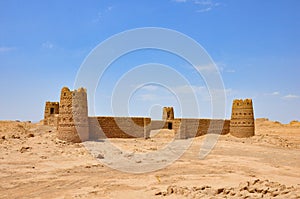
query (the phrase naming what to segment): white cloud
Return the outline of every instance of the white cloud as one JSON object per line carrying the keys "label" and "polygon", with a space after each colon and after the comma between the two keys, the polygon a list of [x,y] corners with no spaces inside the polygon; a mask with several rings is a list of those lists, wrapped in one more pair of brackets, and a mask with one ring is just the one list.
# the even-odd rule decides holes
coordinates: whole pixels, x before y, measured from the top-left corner
{"label": "white cloud", "polygon": [[211,99],[211,95],[212,95],[218,98],[219,97],[224,95],[225,94],[227,96],[232,95],[233,91],[231,88],[222,90],[220,89],[207,90],[209,89],[205,86],[186,85],[182,85],[184,86],[180,86],[173,88],[175,93],[179,94],[188,95],[195,95],[206,101],[210,101]]}
{"label": "white cloud", "polygon": [[229,73],[233,73],[237,72],[233,69],[228,68],[226,64],[222,62],[213,62],[215,63],[211,63],[206,65],[196,66],[196,68],[197,68],[199,72],[204,72],[202,71],[209,72],[224,72]]}
{"label": "white cloud", "polygon": [[273,96],[279,96],[280,94],[280,92],[279,91],[275,91],[271,93],[264,93],[264,95]]}
{"label": "white cloud", "polygon": [[230,73],[234,73],[237,72],[233,69],[229,69],[224,72]]}
{"label": "white cloud", "polygon": [[150,91],[154,91],[158,89],[158,87],[153,85],[149,85],[142,87],[143,90]]}
{"label": "white cloud", "polygon": [[113,8],[113,6],[108,6],[110,7],[107,7],[106,11],[111,11]]}
{"label": "white cloud", "polygon": [[112,11],[114,7],[113,6],[109,6],[107,7],[103,10],[98,12],[96,17],[92,20],[93,23],[97,23],[101,21],[103,19],[104,15]]}
{"label": "white cloud", "polygon": [[7,52],[15,50],[15,48],[13,47],[0,47],[0,52]]}
{"label": "white cloud", "polygon": [[197,11],[195,11],[201,13],[211,11],[213,9],[222,5],[221,3],[212,1],[213,0],[173,0],[174,2],[181,3],[185,3],[189,2],[197,6]]}
{"label": "white cloud", "polygon": [[280,95],[280,92],[278,91],[274,91],[276,92],[271,93],[271,95]]}
{"label": "white cloud", "polygon": [[203,12],[207,12],[213,9],[211,8],[213,7],[208,7],[203,9],[197,10],[197,12],[202,13]]}
{"label": "white cloud", "polygon": [[206,65],[202,65],[196,66],[196,69],[199,71],[212,71],[210,72],[215,71],[216,67],[216,65],[212,64],[208,64]]}
{"label": "white cloud", "polygon": [[195,92],[195,94],[198,93],[204,93],[206,91],[206,87],[204,86],[198,86],[188,85],[184,85],[182,86],[178,86],[174,88],[175,93],[187,94],[188,93]]}
{"label": "white cloud", "polygon": [[54,44],[50,43],[52,42],[47,41],[43,43],[42,42],[42,47],[45,48],[50,49],[54,48]]}
{"label": "white cloud", "polygon": [[283,99],[288,99],[286,100],[293,99],[299,99],[300,97],[300,96],[291,94],[289,94],[285,96],[284,95]]}
{"label": "white cloud", "polygon": [[159,99],[159,97],[153,94],[142,94],[138,96],[138,99],[144,101],[153,101]]}

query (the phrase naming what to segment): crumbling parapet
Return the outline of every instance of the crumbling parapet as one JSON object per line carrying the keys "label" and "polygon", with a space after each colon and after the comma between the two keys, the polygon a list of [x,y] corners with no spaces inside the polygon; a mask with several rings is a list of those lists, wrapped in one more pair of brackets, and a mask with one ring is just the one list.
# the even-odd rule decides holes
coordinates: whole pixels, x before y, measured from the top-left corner
{"label": "crumbling parapet", "polygon": [[87,95],[86,90],[82,88],[77,89],[79,90],[70,91],[70,88],[64,87],[61,91],[60,99],[59,112],[58,126],[57,137],[58,139],[70,142],[80,142],[85,141],[89,139],[89,129],[88,116]]}
{"label": "crumbling parapet", "polygon": [[242,138],[245,137],[249,137],[254,136],[255,132],[254,114],[253,107],[252,99],[247,99],[243,100],[241,99],[237,99],[233,101],[232,107],[232,111],[230,123],[230,134],[236,137]]}
{"label": "crumbling parapet", "polygon": [[163,107],[163,112],[162,119],[163,121],[174,120],[174,111],[173,107]]}

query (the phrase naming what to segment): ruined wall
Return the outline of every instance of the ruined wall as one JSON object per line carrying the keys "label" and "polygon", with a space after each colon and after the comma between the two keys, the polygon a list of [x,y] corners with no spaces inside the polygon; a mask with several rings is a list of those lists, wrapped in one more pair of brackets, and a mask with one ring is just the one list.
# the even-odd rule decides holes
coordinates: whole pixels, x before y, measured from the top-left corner
{"label": "ruined wall", "polygon": [[230,134],[236,137],[247,137],[254,136],[255,132],[254,116],[252,100],[251,99],[247,99],[243,100],[241,99],[237,99],[233,101],[232,107],[232,111],[230,125]]}
{"label": "ruined wall", "polygon": [[172,125],[170,126],[174,126],[173,125],[173,121],[169,121],[155,120],[151,120],[151,124],[150,126],[151,130],[167,129],[168,129],[169,125],[170,122]]}
{"label": "ruined wall", "polygon": [[232,136],[241,137],[246,137],[253,136],[255,128],[254,123],[254,118],[252,101],[251,99],[239,100],[233,100],[231,120],[200,119],[174,118],[174,111],[173,107],[163,107],[163,120],[157,120],[151,121],[151,118],[141,117],[88,117],[88,107],[86,90],[82,88],[72,91],[69,88],[65,87],[61,89],[60,102],[46,102],[44,116],[44,125],[58,125],[57,138],[63,140],[71,142],[80,142],[90,139],[95,140],[103,138],[134,138],[141,137],[148,138],[150,135],[150,131],[156,129],[173,129],[175,132],[178,138],[188,138],[200,136],[210,133],[226,134],[230,132]]}
{"label": "ruined wall", "polygon": [[166,121],[167,120],[174,120],[174,111],[173,107],[163,107],[163,109],[162,120]]}
{"label": "ruined wall", "polygon": [[230,122],[229,120],[207,119],[193,119],[183,118],[181,119],[175,119],[173,124],[176,134],[177,138],[182,139],[196,137],[201,136],[207,134],[219,134],[224,135],[229,133],[230,126]]}
{"label": "ruined wall", "polygon": [[58,124],[59,105],[59,103],[57,102],[51,102],[47,101],[45,104],[44,117],[43,124],[46,125],[57,126]]}
{"label": "ruined wall", "polygon": [[151,118],[139,117],[89,117],[89,121],[90,139],[94,140],[108,138],[139,138],[141,137],[148,138],[150,134],[150,128]]}
{"label": "ruined wall", "polygon": [[47,118],[43,120],[43,123],[44,125],[53,126],[57,128],[58,126],[58,122],[59,114],[54,114],[47,117]]}
{"label": "ruined wall", "polygon": [[58,125],[57,138],[61,140],[72,142],[79,142],[84,141],[89,139],[89,126],[88,117],[87,96],[86,89],[80,88],[78,90],[70,91],[68,87],[64,87],[61,91],[59,109]]}

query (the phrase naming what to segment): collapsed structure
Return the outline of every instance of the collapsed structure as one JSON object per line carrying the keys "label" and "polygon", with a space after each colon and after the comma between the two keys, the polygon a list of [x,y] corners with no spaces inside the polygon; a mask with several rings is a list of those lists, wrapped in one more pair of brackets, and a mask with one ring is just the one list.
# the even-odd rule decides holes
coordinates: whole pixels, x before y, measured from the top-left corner
{"label": "collapsed structure", "polygon": [[57,138],[69,142],[80,142],[88,140],[95,140],[107,138],[136,138],[140,137],[149,138],[151,130],[160,129],[167,129],[174,130],[177,138],[182,139],[190,138],[212,133],[225,135],[229,133],[234,136],[239,137],[249,137],[254,135],[254,117],[252,99],[238,100],[233,100],[231,120],[215,119],[201,119],[179,118],[174,118],[174,111],[173,107],[163,107],[162,120],[152,120],[148,117],[119,117],[97,116],[92,117],[88,116],[88,105],[86,89],[82,88],[72,91],[69,88],[65,87],[61,89],[60,102],[46,102],[44,116],[44,125],[51,125],[57,127]]}

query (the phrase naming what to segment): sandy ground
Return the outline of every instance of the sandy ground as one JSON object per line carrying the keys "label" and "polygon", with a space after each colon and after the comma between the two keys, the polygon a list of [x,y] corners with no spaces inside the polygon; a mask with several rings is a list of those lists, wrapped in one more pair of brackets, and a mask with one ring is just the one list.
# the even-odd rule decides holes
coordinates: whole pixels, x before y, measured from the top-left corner
{"label": "sandy ground", "polygon": [[[111,168],[105,160],[117,156],[102,149],[108,141],[127,153],[122,156],[130,160],[130,154],[141,153],[158,152],[166,146],[172,140],[174,135],[173,131],[167,130],[152,133],[152,138],[147,140],[141,139],[114,139],[76,144],[65,143],[56,140],[55,135],[56,130],[52,127],[24,122],[0,121],[0,198],[263,198],[300,198],[300,122],[295,122],[285,125],[259,118],[256,122],[256,136],[249,138],[238,139],[228,135],[220,136],[217,145],[205,159],[199,159],[199,150],[206,136],[193,139],[192,145],[178,160],[166,167],[157,171],[139,174],[126,173]],[[91,145],[101,148],[100,153],[95,151],[91,154],[83,145]],[[142,167],[144,159],[134,161]]]}

